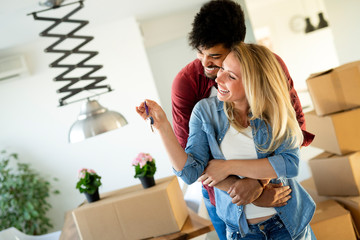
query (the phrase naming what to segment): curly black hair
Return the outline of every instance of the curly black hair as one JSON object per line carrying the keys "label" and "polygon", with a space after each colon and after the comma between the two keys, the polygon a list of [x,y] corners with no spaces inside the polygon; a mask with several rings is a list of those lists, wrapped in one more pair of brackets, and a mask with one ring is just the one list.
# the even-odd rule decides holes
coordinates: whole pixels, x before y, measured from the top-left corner
{"label": "curly black hair", "polygon": [[200,10],[196,15],[192,24],[192,30],[189,34],[189,45],[195,49],[199,47],[210,48],[218,44],[223,44],[225,48],[230,48],[235,44],[244,40],[246,32],[245,20],[243,11],[240,5],[230,0],[212,0],[202,6]]}

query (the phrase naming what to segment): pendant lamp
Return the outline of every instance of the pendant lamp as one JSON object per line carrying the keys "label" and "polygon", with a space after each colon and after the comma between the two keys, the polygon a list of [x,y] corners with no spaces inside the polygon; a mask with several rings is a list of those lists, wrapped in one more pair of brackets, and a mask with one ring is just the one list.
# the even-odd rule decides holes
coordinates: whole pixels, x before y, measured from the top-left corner
{"label": "pendant lamp", "polygon": [[[89,60],[98,55],[97,51],[84,50],[84,45],[91,41],[94,37],[81,34],[79,36],[78,31],[90,22],[86,20],[70,19],[73,15],[84,7],[83,0],[66,4],[62,4],[63,0],[46,0],[39,3],[50,8],[27,14],[33,16],[35,20],[49,21],[53,24],[39,34],[43,37],[54,37],[59,38],[44,51],[48,53],[62,53],[62,56],[50,64],[50,67],[65,69],[61,74],[54,78],[54,81],[65,82],[64,86],[57,90],[58,93],[67,94],[59,99],[60,107],[81,100],[86,100],[82,106],[77,121],[71,127],[68,136],[69,143],[74,143],[121,127],[127,124],[126,119],[119,113],[107,109],[102,106],[95,100],[90,100],[92,97],[112,91],[110,85],[100,85],[106,78],[106,76],[94,76],[95,72],[102,68],[102,65],[88,63]],[[38,13],[42,13],[48,11],[71,5],[80,4],[62,17],[52,17],[38,16]],[[62,23],[66,23],[73,24],[74,28],[67,33],[57,33],[55,29]],[[69,39],[74,39],[84,41],[79,43],[71,48],[67,44],[66,47],[57,45]],[[84,57],[79,62],[65,63],[61,62],[73,54]],[[88,72],[79,76],[68,77],[67,74],[72,73],[78,68],[88,69]],[[74,99],[74,95],[85,92],[93,95],[82,99],[78,99],[71,102],[67,100]],[[92,94],[99,90],[107,89],[107,92]]]}
{"label": "pendant lamp", "polygon": [[127,124],[126,119],[119,113],[114,111],[110,111],[106,108],[99,104],[98,100],[92,100],[88,99],[81,107],[80,113],[76,122],[71,126],[68,137],[69,142],[72,143],[79,142],[91,137],[113,130],[121,127]]}

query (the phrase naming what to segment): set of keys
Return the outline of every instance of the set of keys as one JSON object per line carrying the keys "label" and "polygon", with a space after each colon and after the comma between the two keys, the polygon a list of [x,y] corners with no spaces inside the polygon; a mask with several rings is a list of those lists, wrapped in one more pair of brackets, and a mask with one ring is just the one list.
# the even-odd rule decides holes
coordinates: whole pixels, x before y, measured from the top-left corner
{"label": "set of keys", "polygon": [[[147,117],[150,119],[150,123],[151,131],[154,132],[152,124],[153,126],[154,122],[154,119],[150,116],[151,117]],[[147,116],[149,116],[149,111],[148,107],[146,103],[146,100],[144,103],[145,109]]]}

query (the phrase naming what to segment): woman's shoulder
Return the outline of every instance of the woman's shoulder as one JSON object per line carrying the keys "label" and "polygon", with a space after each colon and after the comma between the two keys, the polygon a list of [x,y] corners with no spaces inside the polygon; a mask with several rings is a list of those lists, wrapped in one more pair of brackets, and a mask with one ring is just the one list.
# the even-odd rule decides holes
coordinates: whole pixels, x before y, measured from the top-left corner
{"label": "woman's shoulder", "polygon": [[194,109],[199,110],[207,110],[216,111],[223,106],[221,101],[215,96],[212,97],[206,98],[205,98],[201,100],[195,105]]}
{"label": "woman's shoulder", "polygon": [[228,122],[225,114],[223,110],[223,102],[218,100],[216,96],[214,97],[206,98],[199,101],[195,106],[192,112],[192,117],[195,121],[195,119],[202,121],[204,123],[209,124],[213,127],[218,126],[222,126]]}

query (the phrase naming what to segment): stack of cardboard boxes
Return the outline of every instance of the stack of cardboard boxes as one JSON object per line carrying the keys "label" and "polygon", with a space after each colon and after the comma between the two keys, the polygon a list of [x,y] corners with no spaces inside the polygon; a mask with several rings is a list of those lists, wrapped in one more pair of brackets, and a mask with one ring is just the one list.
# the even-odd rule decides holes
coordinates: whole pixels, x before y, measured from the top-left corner
{"label": "stack of cardboard boxes", "polygon": [[[360,238],[359,231],[360,233],[360,61],[343,65],[327,71],[311,75],[307,80],[307,85],[314,107],[314,111],[305,113],[305,117],[308,131],[315,134],[315,139],[311,145],[325,150],[325,152],[315,157],[308,162],[312,173],[315,190],[308,181],[302,184],[311,194],[315,200],[325,200],[321,196],[332,200],[317,203],[317,211],[312,222],[312,226],[318,239],[356,239],[355,234]],[[350,222],[349,226],[351,227],[351,221],[355,224],[355,233],[350,229],[338,228],[334,227],[341,225],[338,216],[330,213],[337,212],[341,214],[341,207],[339,203],[351,214]],[[330,232],[328,234],[322,227],[321,229],[313,226],[319,219],[326,220],[329,222],[338,220],[332,223]],[[344,238],[345,230],[349,235]],[[330,214],[326,215],[324,215],[326,211]],[[344,217],[347,212],[343,212]]]}

